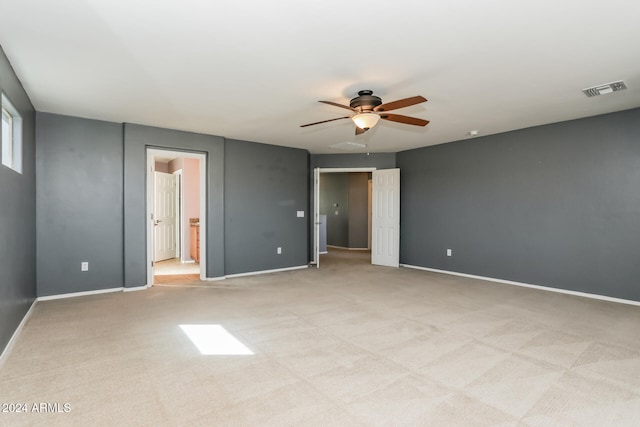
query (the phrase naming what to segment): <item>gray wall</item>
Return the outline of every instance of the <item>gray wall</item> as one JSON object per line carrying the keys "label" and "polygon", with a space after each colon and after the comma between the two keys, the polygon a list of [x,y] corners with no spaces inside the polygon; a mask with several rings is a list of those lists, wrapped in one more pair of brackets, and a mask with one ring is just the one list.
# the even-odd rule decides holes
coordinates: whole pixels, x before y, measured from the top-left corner
{"label": "gray wall", "polygon": [[370,173],[349,173],[349,184],[348,188],[349,206],[348,222],[349,236],[349,247],[361,249],[368,247],[368,226],[369,222],[368,201],[368,182]]}
{"label": "gray wall", "polygon": [[315,154],[310,157],[312,173],[314,168],[350,168],[373,167],[380,169],[388,169],[396,167],[396,153],[381,153],[357,154],[347,153],[345,154]]}
{"label": "gray wall", "polygon": [[0,353],[4,350],[11,337],[36,297],[36,255],[35,214],[36,210],[35,169],[35,112],[31,103],[2,49],[0,47],[0,89],[11,101],[22,117],[23,129],[22,175],[0,164],[0,318]]}
{"label": "gray wall", "polygon": [[224,159],[225,143],[222,137],[199,134],[131,124],[126,123],[124,130],[124,287],[137,287],[146,285],[147,262],[146,257],[146,148],[161,148],[179,151],[185,150],[203,153],[207,156],[206,194],[208,215],[206,219],[206,265],[207,277],[220,277],[225,275],[224,267],[225,263],[224,242],[225,237],[224,222]]}
{"label": "gray wall", "polygon": [[[224,201],[225,233],[225,274],[233,274],[305,265],[308,261],[307,253],[308,243],[307,231],[309,223],[308,198],[308,152],[304,150],[227,139],[225,151],[225,197]],[[297,211],[304,211],[305,215],[301,219],[296,216]],[[276,247],[282,247],[282,254],[277,254]]]}
{"label": "gray wall", "polygon": [[[532,128],[398,153],[397,160],[402,176],[401,207],[401,263],[636,300],[640,300],[640,265],[638,258],[640,229],[640,108],[621,112]],[[447,247],[453,250],[453,257],[445,257]]]}
{"label": "gray wall", "polygon": [[323,173],[320,177],[320,209],[319,213],[326,215],[327,245],[334,246],[345,247],[349,247],[349,194],[348,190],[349,182],[349,178],[348,173]]}
{"label": "gray wall", "polygon": [[[42,113],[37,113],[38,227],[38,296],[121,287],[137,287],[147,284],[146,235],[146,147],[206,153],[207,159],[207,277],[303,265],[307,263],[308,211],[303,218],[296,218],[296,212],[308,206],[308,153],[302,150],[238,141],[226,141],[220,137],[128,124],[120,124]],[[89,272],[80,272],[81,261],[89,261]],[[275,254],[278,246],[284,248],[281,255]]]}
{"label": "gray wall", "polygon": [[[122,124],[42,113],[37,113],[37,145],[36,156],[37,178],[37,233],[38,253],[37,258],[38,296],[44,296],[121,287],[123,266],[123,167]],[[81,261],[89,261],[89,271],[81,272]]]}

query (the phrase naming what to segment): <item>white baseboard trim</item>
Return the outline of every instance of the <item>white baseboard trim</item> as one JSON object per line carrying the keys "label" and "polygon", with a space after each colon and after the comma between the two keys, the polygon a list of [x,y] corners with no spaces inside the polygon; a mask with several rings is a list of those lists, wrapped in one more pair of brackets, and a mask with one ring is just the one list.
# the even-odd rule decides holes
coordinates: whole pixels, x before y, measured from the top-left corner
{"label": "white baseboard trim", "polygon": [[152,286],[154,285],[143,285],[145,286],[131,287],[125,287],[121,288],[122,290],[122,292],[132,292],[146,290]]}
{"label": "white baseboard trim", "polygon": [[[331,245],[327,245],[328,248],[333,248],[346,250],[359,251],[367,251],[371,249],[369,248],[356,248],[346,247]],[[322,253],[326,253],[328,252],[324,252]]]}
{"label": "white baseboard trim", "polygon": [[298,266],[278,269],[266,270],[243,273],[227,275],[224,277],[229,278],[233,278],[240,277],[257,275],[273,273],[280,272],[296,270],[309,268],[309,265],[301,265],[303,266]]}
{"label": "white baseboard trim", "polygon": [[19,335],[24,327],[32,312],[34,308],[37,303],[38,299],[36,298],[32,303],[26,314],[24,316],[5,347],[0,355],[0,370],[8,358],[12,350]]}
{"label": "white baseboard trim", "polygon": [[218,281],[225,280],[226,278],[226,276],[220,276],[216,277],[210,277],[204,278],[204,281]]}
{"label": "white baseboard trim", "polygon": [[124,291],[125,287],[119,287],[117,288],[102,289],[98,290],[86,291],[71,293],[54,295],[38,297],[36,301],[44,301],[60,299],[91,295],[116,292],[120,292]]}
{"label": "white baseboard trim", "polygon": [[403,267],[432,272],[458,276],[463,277],[482,280],[511,285],[559,293],[582,297],[606,301],[637,306],[640,306],[640,301],[629,300],[602,295],[582,292],[531,284],[500,279],[455,272],[446,270],[442,270],[423,267],[405,264],[399,264]]}

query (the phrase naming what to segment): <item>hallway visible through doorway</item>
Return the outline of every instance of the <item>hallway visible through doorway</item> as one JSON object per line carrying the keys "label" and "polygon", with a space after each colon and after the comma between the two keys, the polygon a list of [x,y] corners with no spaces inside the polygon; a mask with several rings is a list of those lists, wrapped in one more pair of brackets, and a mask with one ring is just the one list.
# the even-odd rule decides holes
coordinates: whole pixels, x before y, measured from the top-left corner
{"label": "hallway visible through doorway", "polygon": [[182,263],[180,258],[174,258],[163,261],[156,262],[154,266],[154,284],[163,284],[181,282],[199,280],[200,278],[200,267],[199,263]]}

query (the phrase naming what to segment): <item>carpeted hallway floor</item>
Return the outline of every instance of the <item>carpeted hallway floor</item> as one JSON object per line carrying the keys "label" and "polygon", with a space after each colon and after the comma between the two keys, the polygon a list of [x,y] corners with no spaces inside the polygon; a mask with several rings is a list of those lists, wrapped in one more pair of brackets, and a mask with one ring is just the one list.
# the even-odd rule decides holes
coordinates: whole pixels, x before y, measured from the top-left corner
{"label": "carpeted hallway floor", "polygon": [[[640,417],[640,307],[636,307],[403,268],[395,269],[368,265],[369,253],[334,251],[322,258],[322,267],[214,282],[183,283],[179,286],[156,286],[146,291],[107,294],[39,302],[0,373],[0,403],[28,404],[28,413],[0,413],[0,425],[43,425],[326,426],[636,426]],[[254,354],[250,355],[202,355],[179,325],[220,325]],[[33,412],[33,404],[48,403],[61,412]]]}

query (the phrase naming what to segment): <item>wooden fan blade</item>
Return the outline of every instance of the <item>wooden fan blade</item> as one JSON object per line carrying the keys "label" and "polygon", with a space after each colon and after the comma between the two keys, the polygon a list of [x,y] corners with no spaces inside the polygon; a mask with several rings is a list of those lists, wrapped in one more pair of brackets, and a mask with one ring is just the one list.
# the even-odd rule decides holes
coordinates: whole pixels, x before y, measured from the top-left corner
{"label": "wooden fan blade", "polygon": [[421,96],[416,96],[408,98],[399,100],[388,103],[382,104],[374,108],[374,110],[379,112],[384,111],[388,111],[402,108],[418,104],[427,101],[427,99]]}
{"label": "wooden fan blade", "polygon": [[319,124],[333,121],[338,120],[351,118],[348,116],[344,116],[346,117],[341,117],[317,122],[301,125],[299,126],[301,127],[305,127]]}
{"label": "wooden fan blade", "polygon": [[357,126],[355,128],[355,135],[360,135],[366,132],[369,129],[363,129]]}
{"label": "wooden fan blade", "polygon": [[356,109],[352,108],[349,106],[344,105],[329,101],[317,101],[319,102],[334,106],[351,110],[352,111],[357,111]]}
{"label": "wooden fan blade", "polygon": [[430,121],[417,118],[402,115],[394,114],[380,114],[380,117],[383,119],[400,123],[413,125],[420,126],[426,126]]}

